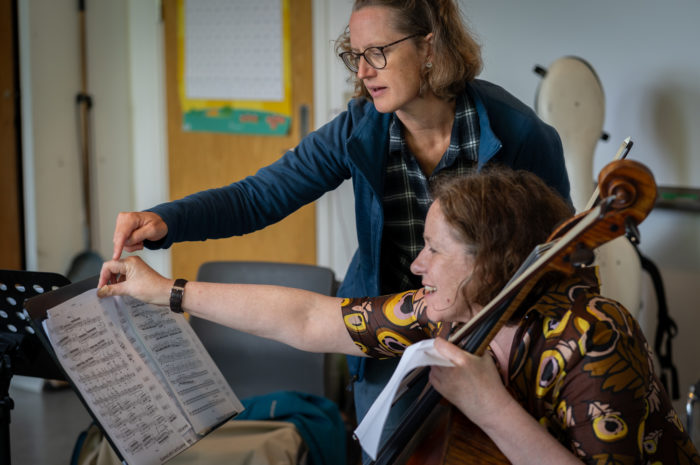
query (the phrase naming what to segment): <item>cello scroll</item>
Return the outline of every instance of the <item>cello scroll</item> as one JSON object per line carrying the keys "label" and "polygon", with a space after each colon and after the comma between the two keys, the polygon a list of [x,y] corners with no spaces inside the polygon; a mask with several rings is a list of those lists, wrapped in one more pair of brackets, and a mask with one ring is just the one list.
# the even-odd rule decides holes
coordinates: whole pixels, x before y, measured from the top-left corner
{"label": "cello scroll", "polygon": [[[637,226],[645,219],[654,206],[657,194],[657,188],[652,174],[646,166],[633,160],[625,159],[611,162],[599,173],[599,184],[601,199],[597,206],[576,216],[558,228],[551,234],[548,242],[555,242],[566,236],[567,246],[549,263],[549,267],[570,275],[578,267],[588,265],[592,262],[592,251],[609,241],[624,234],[628,234],[633,242],[638,242]],[[581,256],[587,257],[582,264]]]}

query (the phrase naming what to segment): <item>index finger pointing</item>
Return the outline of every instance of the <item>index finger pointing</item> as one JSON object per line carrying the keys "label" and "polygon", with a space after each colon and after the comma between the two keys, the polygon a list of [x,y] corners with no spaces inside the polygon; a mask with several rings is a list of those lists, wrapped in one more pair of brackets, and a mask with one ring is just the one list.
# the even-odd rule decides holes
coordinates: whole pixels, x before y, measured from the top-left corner
{"label": "index finger pointing", "polygon": [[115,232],[113,240],[114,246],[112,260],[118,260],[121,256],[125,241],[125,235],[122,233]]}

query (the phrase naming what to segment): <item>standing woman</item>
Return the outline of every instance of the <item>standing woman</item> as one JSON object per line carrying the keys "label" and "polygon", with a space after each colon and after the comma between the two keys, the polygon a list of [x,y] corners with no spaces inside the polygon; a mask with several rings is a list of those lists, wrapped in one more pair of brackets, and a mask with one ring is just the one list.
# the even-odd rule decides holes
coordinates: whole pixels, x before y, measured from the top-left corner
{"label": "standing woman", "polygon": [[[276,162],[260,170],[255,175],[218,189],[207,190],[142,212],[119,213],[114,234],[114,259],[119,258],[123,250],[166,248],[175,242],[227,237],[249,233],[276,222],[341,184],[346,179],[353,179],[358,247],[338,292],[339,296],[373,296],[420,287],[420,282],[408,268],[421,249],[424,219],[431,201],[427,184],[438,173],[468,173],[491,163],[532,171],[568,200],[569,186],[559,137],[554,129],[541,121],[530,108],[498,86],[474,79],[481,69],[480,48],[463,23],[455,0],[356,0],[346,33],[336,42],[339,53],[355,79],[356,94],[344,112],[308,136]],[[353,357],[349,363],[354,382],[357,417],[361,419],[390,376],[396,363],[374,361],[366,365]]]}

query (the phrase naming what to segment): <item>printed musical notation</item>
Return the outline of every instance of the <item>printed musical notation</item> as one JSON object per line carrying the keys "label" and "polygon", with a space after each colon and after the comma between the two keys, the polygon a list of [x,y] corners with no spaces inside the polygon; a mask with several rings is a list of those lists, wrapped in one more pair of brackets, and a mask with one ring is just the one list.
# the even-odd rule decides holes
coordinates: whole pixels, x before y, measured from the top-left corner
{"label": "printed musical notation", "polygon": [[197,434],[204,434],[212,424],[216,424],[224,420],[228,411],[220,405],[230,406],[228,399],[235,397],[229,386],[187,321],[180,315],[172,313],[169,308],[148,305],[134,299],[125,298],[131,312],[121,312],[120,322],[125,333],[131,335],[140,342],[136,347],[141,347],[148,355],[141,354],[144,359],[158,366],[160,370],[153,370],[158,374],[162,373],[166,382],[184,409]]}
{"label": "printed musical notation", "polygon": [[210,429],[244,409],[185,319],[166,308],[146,304],[130,298],[97,298],[95,291],[91,290],[48,311],[44,327],[58,359],[71,380],[100,424],[129,464],[160,464],[190,446]]}

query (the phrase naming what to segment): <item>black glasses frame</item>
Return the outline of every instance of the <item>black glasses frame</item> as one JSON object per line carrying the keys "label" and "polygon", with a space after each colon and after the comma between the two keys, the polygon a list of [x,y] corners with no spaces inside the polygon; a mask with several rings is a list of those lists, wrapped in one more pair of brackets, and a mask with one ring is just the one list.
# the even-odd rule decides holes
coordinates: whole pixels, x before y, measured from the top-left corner
{"label": "black glasses frame", "polygon": [[[413,34],[382,46],[369,47],[360,53],[349,51],[341,52],[339,55],[346,67],[352,72],[357,73],[359,69],[359,65],[360,59],[364,57],[365,61],[373,68],[379,70],[384,69],[387,65],[387,59],[383,49],[392,46],[409,39],[421,35],[419,34]],[[383,61],[382,66],[372,62],[372,59],[367,57],[367,52],[374,53],[378,51],[381,56]]]}

